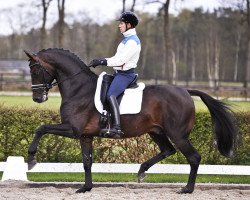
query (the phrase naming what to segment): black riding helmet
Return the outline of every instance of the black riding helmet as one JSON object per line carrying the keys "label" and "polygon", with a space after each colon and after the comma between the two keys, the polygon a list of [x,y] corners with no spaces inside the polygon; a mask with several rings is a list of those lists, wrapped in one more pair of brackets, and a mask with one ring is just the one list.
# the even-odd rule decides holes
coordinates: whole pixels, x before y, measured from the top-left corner
{"label": "black riding helmet", "polygon": [[123,12],[117,21],[122,21],[126,23],[130,23],[133,28],[137,26],[139,22],[138,18],[135,13],[134,13],[130,11],[125,11],[127,12]]}

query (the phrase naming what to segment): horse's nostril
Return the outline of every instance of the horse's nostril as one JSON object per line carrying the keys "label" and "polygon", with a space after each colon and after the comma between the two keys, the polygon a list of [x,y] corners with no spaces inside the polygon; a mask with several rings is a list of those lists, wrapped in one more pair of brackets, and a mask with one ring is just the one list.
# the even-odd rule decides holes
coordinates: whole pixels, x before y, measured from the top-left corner
{"label": "horse's nostril", "polygon": [[38,97],[33,97],[33,101],[39,103],[43,102],[42,101],[42,98]]}

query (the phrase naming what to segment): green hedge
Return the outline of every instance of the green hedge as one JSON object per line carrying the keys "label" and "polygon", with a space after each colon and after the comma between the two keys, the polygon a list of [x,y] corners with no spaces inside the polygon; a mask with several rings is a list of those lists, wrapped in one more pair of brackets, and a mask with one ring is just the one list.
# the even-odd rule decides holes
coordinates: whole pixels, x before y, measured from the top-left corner
{"label": "green hedge", "polygon": [[[43,124],[56,123],[60,123],[58,112],[50,110],[29,109],[20,107],[9,107],[0,105],[0,161],[5,161],[8,156],[14,155],[27,157],[27,153],[29,145],[31,142],[34,134],[34,130]],[[236,117],[241,129],[241,138],[237,152],[234,158],[228,159],[220,155],[217,150],[213,147],[213,139],[210,114],[205,112],[198,112],[196,115],[196,123],[190,138],[195,148],[198,150],[202,157],[202,164],[237,164],[250,165],[250,122],[250,112],[237,113]],[[147,134],[136,138],[120,140],[106,139],[96,138],[94,141],[94,150],[93,154],[94,162],[106,162],[129,163],[141,163],[157,154],[159,151],[158,147],[152,141],[149,136]],[[77,140],[50,135],[45,135],[42,139],[38,148],[37,159],[40,162],[82,162],[79,141]],[[177,153],[162,161],[162,163],[186,163],[185,159],[181,153],[178,150]]]}

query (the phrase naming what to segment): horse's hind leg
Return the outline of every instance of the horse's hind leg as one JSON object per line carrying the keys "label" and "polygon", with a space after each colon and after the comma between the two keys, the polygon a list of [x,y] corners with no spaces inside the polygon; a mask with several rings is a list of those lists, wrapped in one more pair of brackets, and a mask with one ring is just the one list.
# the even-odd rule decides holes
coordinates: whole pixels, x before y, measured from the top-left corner
{"label": "horse's hind leg", "polygon": [[141,164],[138,174],[138,182],[142,182],[145,177],[145,171],[146,171],[152,166],[158,162],[171,155],[175,153],[176,151],[172,144],[171,144],[169,140],[165,134],[160,135],[160,134],[151,133],[149,134],[153,140],[159,147],[161,152],[152,158]]}
{"label": "horse's hind leg", "polygon": [[192,145],[188,139],[180,138],[179,139],[175,139],[175,141],[174,141],[177,147],[186,158],[191,168],[187,185],[181,189],[178,193],[192,193],[194,189],[197,173],[201,157],[199,154]]}

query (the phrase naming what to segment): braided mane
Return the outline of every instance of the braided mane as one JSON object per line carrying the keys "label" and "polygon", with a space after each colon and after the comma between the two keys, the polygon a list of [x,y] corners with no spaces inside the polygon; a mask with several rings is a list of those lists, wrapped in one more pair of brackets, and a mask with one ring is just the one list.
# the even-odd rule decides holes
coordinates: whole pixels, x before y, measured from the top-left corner
{"label": "braided mane", "polygon": [[80,66],[83,70],[84,71],[90,75],[95,78],[97,78],[97,75],[88,68],[90,67],[87,67],[87,66],[79,56],[69,50],[61,48],[49,48],[47,49],[43,49],[38,52],[37,55],[42,54],[46,52],[56,53],[59,52],[57,53],[62,53],[66,55],[71,57],[74,61],[77,61],[80,65]]}
{"label": "braided mane", "polygon": [[69,50],[61,48],[47,48],[49,49],[44,49],[40,50],[37,54],[42,53],[49,51],[57,51],[65,53],[71,55],[73,57],[83,65],[86,66],[86,65],[81,59],[80,57],[79,59],[79,56]]}

